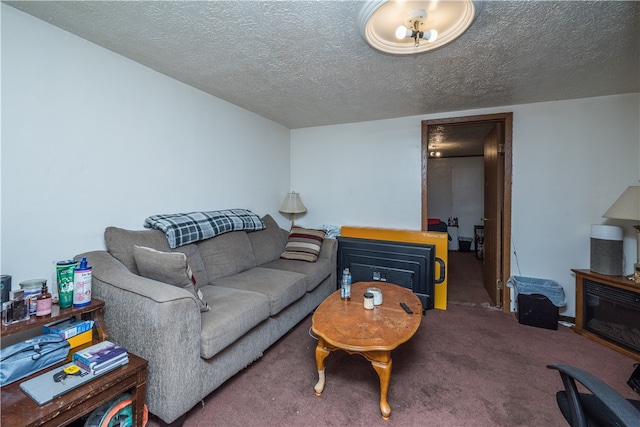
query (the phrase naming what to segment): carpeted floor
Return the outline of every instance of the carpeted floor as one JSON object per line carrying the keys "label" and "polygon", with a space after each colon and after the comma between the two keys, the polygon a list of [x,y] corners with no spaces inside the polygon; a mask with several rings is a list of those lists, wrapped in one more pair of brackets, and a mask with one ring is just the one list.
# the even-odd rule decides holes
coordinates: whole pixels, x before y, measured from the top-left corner
{"label": "carpeted floor", "polygon": [[[465,290],[458,277],[467,275],[465,282],[478,282],[469,271],[474,268],[481,273],[481,263],[472,256],[455,253],[450,259],[450,301],[447,311],[431,310],[427,312],[416,335],[392,353],[393,365],[388,398],[391,408],[391,420],[384,422],[379,414],[379,383],[375,371],[364,358],[335,351],[326,360],[326,386],[322,397],[315,396],[313,388],[317,380],[314,351],[316,340],[309,334],[311,315],[267,351],[262,358],[231,379],[188,413],[184,425],[188,427],[201,426],[418,426],[566,426],[555,402],[555,392],[562,387],[558,373],[545,368],[550,363],[572,364],[592,372],[627,397],[637,397],[625,383],[633,369],[633,360],[578,335],[562,325],[557,331],[521,325],[512,314],[505,314],[488,306],[488,297],[477,289]],[[154,427],[159,424],[152,418],[149,425]]]}
{"label": "carpeted floor", "polygon": [[479,305],[490,306],[492,302],[482,283],[483,273],[483,260],[477,259],[474,252],[461,252],[453,251],[448,253],[448,285],[447,300],[449,304]]}

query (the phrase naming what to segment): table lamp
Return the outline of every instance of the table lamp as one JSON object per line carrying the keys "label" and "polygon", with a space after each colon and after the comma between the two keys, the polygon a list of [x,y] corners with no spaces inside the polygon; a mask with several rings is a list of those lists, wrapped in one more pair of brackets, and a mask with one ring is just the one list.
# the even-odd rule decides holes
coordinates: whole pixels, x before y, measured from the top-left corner
{"label": "table lamp", "polygon": [[[624,220],[630,220],[640,222],[640,186],[629,186],[607,211],[603,216],[606,218]],[[637,246],[636,261],[634,265],[634,274],[632,277],[636,283],[640,283],[640,225],[633,225],[637,232]]]}
{"label": "table lamp", "polygon": [[299,193],[293,192],[289,192],[286,196],[279,211],[283,213],[289,213],[291,217],[291,229],[294,225],[295,214],[300,213],[306,212],[307,210],[301,200]]}

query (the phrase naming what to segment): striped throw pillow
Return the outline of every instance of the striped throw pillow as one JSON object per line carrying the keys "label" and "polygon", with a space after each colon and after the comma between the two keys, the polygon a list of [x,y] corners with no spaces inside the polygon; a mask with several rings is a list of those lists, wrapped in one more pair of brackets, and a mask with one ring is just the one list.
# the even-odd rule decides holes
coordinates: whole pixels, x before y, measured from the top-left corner
{"label": "striped throw pillow", "polygon": [[283,259],[296,260],[311,262],[316,262],[324,239],[326,234],[326,230],[312,229],[308,229],[294,226],[291,230],[284,251],[279,258]]}

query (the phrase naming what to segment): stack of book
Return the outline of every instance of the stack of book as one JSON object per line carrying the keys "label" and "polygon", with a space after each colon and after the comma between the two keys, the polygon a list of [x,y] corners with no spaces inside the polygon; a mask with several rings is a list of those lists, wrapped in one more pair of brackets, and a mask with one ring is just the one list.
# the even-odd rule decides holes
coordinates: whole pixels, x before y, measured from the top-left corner
{"label": "stack of book", "polygon": [[106,372],[128,363],[129,361],[127,350],[109,341],[104,341],[72,354],[72,362],[82,369],[95,375],[99,375]]}

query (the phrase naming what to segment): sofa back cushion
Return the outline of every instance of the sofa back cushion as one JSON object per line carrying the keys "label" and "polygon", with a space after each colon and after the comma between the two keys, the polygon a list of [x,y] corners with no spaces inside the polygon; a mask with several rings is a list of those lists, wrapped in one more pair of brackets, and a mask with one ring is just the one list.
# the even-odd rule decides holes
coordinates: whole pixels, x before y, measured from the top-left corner
{"label": "sofa back cushion", "polygon": [[218,278],[230,276],[256,266],[256,262],[250,242],[246,231],[234,231],[201,241],[196,244],[199,250],[200,255],[208,274],[209,279],[212,281]]}
{"label": "sofa back cushion", "polygon": [[286,239],[283,231],[270,215],[266,215],[262,219],[266,226],[264,230],[249,232],[247,235],[251,244],[256,263],[258,265],[273,261],[279,258],[285,247]]}
{"label": "sofa back cushion", "polygon": [[115,258],[125,265],[132,273],[140,275],[134,256],[133,249],[135,245],[147,247],[164,252],[180,252],[187,256],[187,261],[195,278],[198,287],[209,284],[209,278],[196,244],[191,244],[180,247],[174,250],[170,250],[167,238],[163,232],[158,230],[128,230],[116,227],[107,227],[104,234],[107,251]]}

